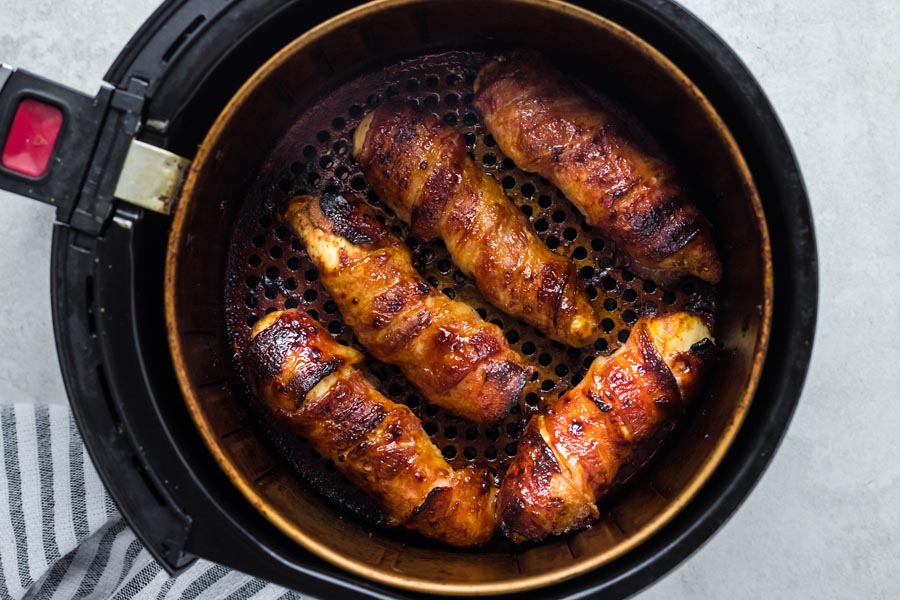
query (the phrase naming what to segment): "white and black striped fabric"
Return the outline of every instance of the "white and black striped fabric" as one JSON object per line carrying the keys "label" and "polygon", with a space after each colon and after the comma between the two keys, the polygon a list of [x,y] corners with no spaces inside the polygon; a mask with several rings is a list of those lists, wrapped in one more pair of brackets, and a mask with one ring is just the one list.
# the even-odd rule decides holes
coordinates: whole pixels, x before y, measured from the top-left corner
{"label": "white and black striped fabric", "polygon": [[88,457],[68,408],[64,406],[0,405],[0,581],[0,599],[94,600],[143,598],[156,599],[224,600],[302,598],[299,594],[267,582],[207,561],[199,561],[179,577],[170,577],[146,550],[125,523],[105,489]]}

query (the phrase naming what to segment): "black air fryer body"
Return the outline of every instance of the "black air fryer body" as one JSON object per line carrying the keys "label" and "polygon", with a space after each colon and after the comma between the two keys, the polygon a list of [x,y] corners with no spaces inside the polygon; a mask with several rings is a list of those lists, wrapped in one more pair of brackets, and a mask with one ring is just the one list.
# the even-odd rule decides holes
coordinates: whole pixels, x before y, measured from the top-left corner
{"label": "black air fryer body", "polygon": [[[185,157],[192,157],[214,119],[243,82],[276,51],[305,30],[359,3],[350,1],[282,0],[168,0],[137,33],[104,78],[109,85],[92,99],[40,80],[31,82],[40,91],[60,95],[75,117],[91,116],[96,126],[60,143],[82,142],[83,176],[56,180],[69,194],[34,191],[28,195],[57,204],[59,223],[54,227],[52,272],[53,316],[60,361],[71,404],[92,459],[124,516],[151,552],[169,571],[178,572],[199,556],[319,597],[415,597],[412,593],[380,587],[342,571],[305,551],[257,513],[225,477],[204,445],[182,401],[167,346],[163,308],[163,273],[169,218],[112,200],[112,185],[132,136]],[[629,595],[658,579],[700,546],[737,508],[761,475],[781,439],[797,402],[811,351],[817,299],[816,256],[809,207],[796,161],[770,104],[746,68],[726,45],[697,19],[668,0],[574,1],[620,24],[647,40],[681,68],[705,93],[730,128],[750,165],[766,212],[775,262],[775,303],[771,342],[760,386],[748,417],[723,463],[699,495],[658,534],[629,554],[587,575],[540,591],[548,599],[603,593],[609,598]],[[0,186],[26,193],[18,184],[0,176]],[[0,131],[7,125],[0,113]]]}

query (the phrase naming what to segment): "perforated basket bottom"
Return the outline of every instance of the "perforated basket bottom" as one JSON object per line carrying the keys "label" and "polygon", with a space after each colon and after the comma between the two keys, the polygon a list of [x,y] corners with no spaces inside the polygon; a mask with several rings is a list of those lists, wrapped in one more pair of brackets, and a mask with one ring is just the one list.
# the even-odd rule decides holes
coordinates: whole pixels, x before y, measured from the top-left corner
{"label": "perforated basket bottom", "polygon": [[[394,367],[368,357],[365,367],[378,388],[392,400],[407,404],[422,421],[425,429],[454,468],[473,463],[485,465],[501,475],[516,452],[518,436],[533,411],[579,382],[596,356],[611,353],[628,339],[631,325],[642,315],[686,308],[711,317],[715,312],[714,288],[700,283],[688,283],[669,291],[617,267],[614,248],[590,228],[563,195],[542,178],[519,170],[499,149],[471,105],[473,80],[486,55],[476,52],[455,52],[423,56],[368,73],[344,84],[300,116],[265,161],[233,228],[227,267],[226,309],[230,339],[239,355],[245,347],[252,325],[265,313],[286,308],[305,309],[341,341],[365,351],[343,323],[337,307],[323,287],[298,238],[276,218],[277,208],[293,195],[328,191],[360,195],[375,209],[380,219],[412,249],[416,266],[431,285],[453,298],[471,304],[484,318],[502,327],[511,346],[535,366],[538,372],[525,387],[519,403],[498,427],[488,427],[464,421],[425,401]],[[366,112],[387,99],[405,100],[434,113],[463,132],[471,157],[501,184],[549,247],[573,260],[602,321],[603,335],[590,349],[565,347],[486,303],[472,282],[454,266],[442,242],[424,243],[411,236],[408,229],[372,192],[352,155],[352,132]],[[303,478],[333,501],[358,514],[377,520],[377,510],[306,443],[296,439],[263,415],[262,430]],[[632,119],[607,98],[601,100],[626,119]]]}

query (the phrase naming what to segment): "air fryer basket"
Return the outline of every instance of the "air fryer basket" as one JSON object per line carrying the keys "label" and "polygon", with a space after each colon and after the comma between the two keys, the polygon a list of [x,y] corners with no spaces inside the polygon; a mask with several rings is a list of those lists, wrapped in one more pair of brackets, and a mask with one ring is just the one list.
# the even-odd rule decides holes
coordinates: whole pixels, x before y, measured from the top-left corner
{"label": "air fryer basket", "polygon": [[[636,37],[597,16],[565,4],[526,0],[471,3],[462,11],[458,1],[383,1],[356,9],[308,33],[278,54],[252,78],[224,111],[195,159],[172,230],[167,268],[167,319],[176,370],[192,415],[221,466],[253,504],[289,536],[334,563],[381,582],[423,591],[463,594],[513,592],[556,582],[612,560],[657,531],[699,488],[722,458],[750,403],[765,351],[771,307],[771,263],[764,219],[753,183],[733,139],[705,99],[677,69]],[[517,547],[500,541],[480,551],[461,552],[440,547],[401,531],[386,531],[373,526],[378,513],[307,446],[297,441],[252,409],[232,354],[245,342],[250,325],[266,311],[295,306],[312,311],[338,338],[354,343],[294,235],[274,217],[274,209],[291,194],[326,190],[361,194],[414,249],[417,265],[434,286],[473,305],[504,328],[510,342],[538,366],[540,375],[528,384],[520,404],[499,428],[475,427],[422,402],[392,367],[372,361],[368,366],[383,393],[412,407],[447,458],[458,467],[474,460],[501,470],[514,452],[517,434],[535,408],[578,381],[594,355],[611,352],[627,338],[629,326],[642,314],[684,307],[713,317],[722,357],[705,394],[658,458],[603,505],[603,519],[591,529],[536,545]],[[717,290],[695,282],[666,290],[617,267],[613,250],[546,181],[517,169],[498,149],[471,108],[471,84],[478,66],[490,52],[525,45],[535,47],[603,96],[617,110],[623,107],[663,142],[714,225],[726,276]],[[352,130],[365,111],[387,100],[413,102],[463,130],[472,156],[500,181],[549,245],[574,259],[602,318],[605,335],[594,348],[581,351],[557,345],[484,303],[470,282],[456,272],[442,244],[420,244],[379,202],[350,156]]]}

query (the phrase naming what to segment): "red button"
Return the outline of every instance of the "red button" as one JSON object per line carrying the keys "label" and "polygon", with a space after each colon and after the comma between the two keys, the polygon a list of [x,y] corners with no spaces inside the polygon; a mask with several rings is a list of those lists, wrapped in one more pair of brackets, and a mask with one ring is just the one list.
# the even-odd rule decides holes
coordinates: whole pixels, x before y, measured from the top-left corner
{"label": "red button", "polygon": [[2,165],[8,169],[30,177],[40,177],[46,172],[63,122],[63,113],[59,108],[33,99],[24,99],[18,106],[11,129],[2,153]]}

